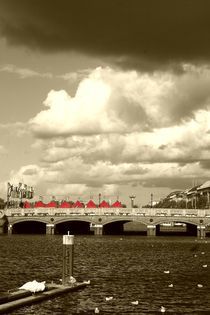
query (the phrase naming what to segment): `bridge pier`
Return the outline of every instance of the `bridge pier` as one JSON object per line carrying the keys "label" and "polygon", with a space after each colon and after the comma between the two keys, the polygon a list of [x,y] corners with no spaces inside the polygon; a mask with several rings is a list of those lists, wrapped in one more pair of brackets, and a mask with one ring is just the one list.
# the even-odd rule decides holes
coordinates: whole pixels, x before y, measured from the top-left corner
{"label": "bridge pier", "polygon": [[103,225],[101,224],[91,224],[91,226],[90,230],[94,232],[94,235],[103,235]]}
{"label": "bridge pier", "polygon": [[8,234],[12,234],[13,229],[13,225],[12,224],[8,224]]}
{"label": "bridge pier", "polygon": [[156,236],[156,226],[154,225],[147,225],[147,236]]}
{"label": "bridge pier", "polygon": [[1,216],[1,210],[0,212],[0,235],[3,234],[4,234],[6,225],[7,222],[5,217],[3,216]]}
{"label": "bridge pier", "polygon": [[55,229],[55,228],[54,224],[46,224],[46,234],[50,235],[54,235]]}
{"label": "bridge pier", "polygon": [[206,236],[206,229],[204,228],[207,228],[203,225],[199,225],[198,227],[197,225],[197,237],[201,238],[205,238]]}

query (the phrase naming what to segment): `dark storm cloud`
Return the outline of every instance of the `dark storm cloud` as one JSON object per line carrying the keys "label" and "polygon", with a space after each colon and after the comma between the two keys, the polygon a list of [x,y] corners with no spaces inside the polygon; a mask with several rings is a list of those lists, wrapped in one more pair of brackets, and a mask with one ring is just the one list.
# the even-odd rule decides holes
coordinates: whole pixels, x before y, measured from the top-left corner
{"label": "dark storm cloud", "polygon": [[0,0],[0,32],[12,45],[22,45],[47,51],[59,51],[72,50],[105,56],[113,56],[118,64],[134,64],[140,60],[153,61],[156,68],[161,63],[180,61],[201,61],[210,59],[210,43],[209,39],[210,25],[210,1],[176,0],[103,0],[77,0],[73,1],[67,0]]}

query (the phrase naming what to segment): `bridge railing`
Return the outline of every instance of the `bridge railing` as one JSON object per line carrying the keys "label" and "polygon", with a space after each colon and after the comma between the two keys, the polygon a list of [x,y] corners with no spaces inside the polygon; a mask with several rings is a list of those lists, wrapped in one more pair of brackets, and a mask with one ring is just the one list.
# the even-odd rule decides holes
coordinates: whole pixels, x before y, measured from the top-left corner
{"label": "bridge railing", "polygon": [[210,209],[175,209],[169,208],[171,209],[155,208],[9,208],[4,210],[5,216],[65,216],[92,215],[96,215],[100,216],[104,215],[127,216],[131,215],[136,216],[169,216],[178,217],[182,216],[187,217],[187,216],[194,217],[192,216],[199,217],[210,217]]}

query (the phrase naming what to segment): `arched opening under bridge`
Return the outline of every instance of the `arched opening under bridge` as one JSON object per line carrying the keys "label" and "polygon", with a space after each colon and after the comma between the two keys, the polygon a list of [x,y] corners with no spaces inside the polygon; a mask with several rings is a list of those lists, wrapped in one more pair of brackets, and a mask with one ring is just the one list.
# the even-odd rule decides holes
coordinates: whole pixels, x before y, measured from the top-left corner
{"label": "arched opening under bridge", "polygon": [[37,221],[23,221],[25,222],[20,222],[13,224],[12,229],[12,234],[46,234],[46,223],[41,222]]}
{"label": "arched opening under bridge", "polygon": [[170,222],[167,222],[159,224],[156,227],[156,235],[159,236],[197,236],[197,225],[184,222],[181,222],[174,221]]}
{"label": "arched opening under bridge", "polygon": [[62,234],[62,235],[70,233],[70,234],[77,235],[84,235],[93,234],[93,233],[90,229],[90,223],[88,222],[76,220],[74,221],[67,221],[59,223],[56,224],[55,229],[55,234]]}
{"label": "arched opening under bridge", "polygon": [[206,237],[210,237],[210,225],[207,225],[206,230]]}
{"label": "arched opening under bridge", "polygon": [[147,226],[139,222],[133,222],[127,220],[123,220],[121,221],[117,221],[105,224],[103,227],[103,234],[106,235],[147,235]]}

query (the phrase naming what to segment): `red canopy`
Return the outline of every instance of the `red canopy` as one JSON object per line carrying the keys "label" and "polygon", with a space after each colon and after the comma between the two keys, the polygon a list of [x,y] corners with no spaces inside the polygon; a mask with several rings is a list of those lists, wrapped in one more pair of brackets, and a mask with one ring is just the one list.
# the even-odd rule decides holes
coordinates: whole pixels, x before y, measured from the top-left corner
{"label": "red canopy", "polygon": [[87,208],[96,208],[97,207],[95,203],[91,200],[90,199],[86,205]]}
{"label": "red canopy", "polygon": [[84,204],[77,200],[72,206],[72,207],[77,208],[83,208],[84,206]]}
{"label": "red canopy", "polygon": [[100,203],[99,207],[102,207],[107,208],[111,206],[104,200]]}
{"label": "red canopy", "polygon": [[25,201],[23,205],[23,208],[31,208],[31,204],[27,201]]}
{"label": "red canopy", "polygon": [[57,203],[54,201],[50,201],[49,203],[44,206],[47,207],[51,207],[53,208],[57,207]]}
{"label": "red canopy", "polygon": [[65,201],[63,201],[59,207],[62,208],[70,208],[71,206],[69,202]]}
{"label": "red canopy", "polygon": [[118,200],[112,204],[111,207],[122,207],[121,201],[120,203]]}
{"label": "red canopy", "polygon": [[35,202],[34,208],[35,207],[45,207],[45,205],[42,201],[39,201]]}

